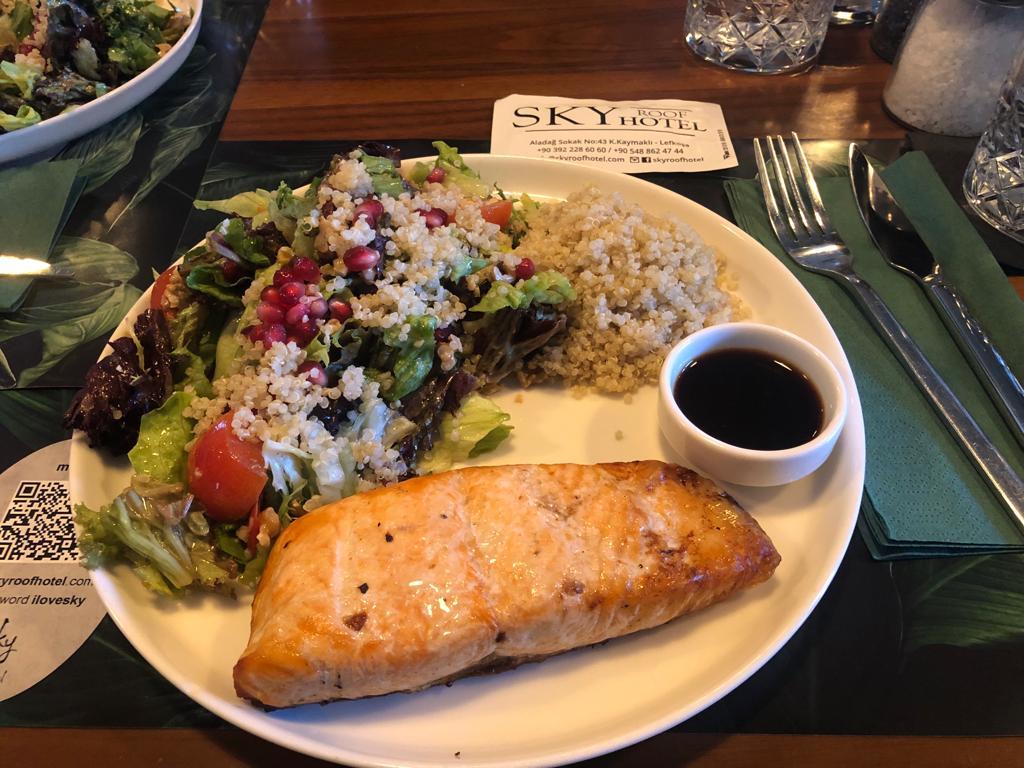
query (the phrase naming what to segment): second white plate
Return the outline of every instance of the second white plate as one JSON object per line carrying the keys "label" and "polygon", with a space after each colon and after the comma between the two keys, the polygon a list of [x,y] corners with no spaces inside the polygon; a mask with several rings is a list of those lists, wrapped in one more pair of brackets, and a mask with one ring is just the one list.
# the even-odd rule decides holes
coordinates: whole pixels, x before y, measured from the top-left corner
{"label": "second white plate", "polygon": [[189,26],[168,52],[150,67],[127,82],[104,95],[71,111],[40,122],[35,125],[0,136],[0,164],[36,156],[49,150],[54,150],[68,142],[113,120],[134,107],[164,84],[181,66],[194,46],[199,32],[203,0],[185,0],[179,6],[192,11],[193,17]]}

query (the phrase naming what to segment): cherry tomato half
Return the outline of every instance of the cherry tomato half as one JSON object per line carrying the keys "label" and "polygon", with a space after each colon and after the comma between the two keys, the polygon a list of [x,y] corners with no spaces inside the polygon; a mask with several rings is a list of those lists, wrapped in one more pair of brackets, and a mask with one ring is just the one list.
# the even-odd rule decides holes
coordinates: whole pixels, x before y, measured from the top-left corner
{"label": "cherry tomato half", "polygon": [[267,478],[259,443],[242,440],[235,435],[231,427],[232,413],[227,413],[216,422],[196,441],[188,459],[188,474],[189,490],[205,508],[209,517],[217,522],[233,522],[243,519],[259,500]]}
{"label": "cherry tomato half", "polygon": [[164,297],[174,273],[178,265],[172,265],[157,278],[153,286],[150,299],[150,308],[155,310],[159,309],[164,310],[169,317],[173,317],[176,311],[165,309],[162,305]]}
{"label": "cherry tomato half", "polygon": [[502,228],[506,226],[509,220],[513,210],[513,202],[509,200],[494,200],[483,203],[480,210],[482,218],[486,221],[497,225]]}

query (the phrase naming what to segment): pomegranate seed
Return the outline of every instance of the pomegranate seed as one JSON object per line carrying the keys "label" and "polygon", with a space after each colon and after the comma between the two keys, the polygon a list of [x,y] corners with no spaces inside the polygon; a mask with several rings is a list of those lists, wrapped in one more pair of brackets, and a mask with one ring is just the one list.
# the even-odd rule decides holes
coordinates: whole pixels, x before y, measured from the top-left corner
{"label": "pomegranate seed", "polygon": [[272,286],[268,286],[263,289],[260,295],[261,300],[266,303],[277,306],[280,305],[280,297],[278,289]]}
{"label": "pomegranate seed", "polygon": [[267,324],[278,323],[282,321],[284,317],[284,312],[279,306],[265,302],[261,302],[257,308],[257,316],[262,322]]}
{"label": "pomegranate seed", "polygon": [[279,289],[280,301],[280,305],[286,307],[290,307],[297,304],[305,294],[305,285],[297,280],[283,284]]}
{"label": "pomegranate seed", "polygon": [[258,325],[254,325],[245,329],[243,333],[251,342],[256,343],[264,340],[264,333],[265,329],[264,326]]}
{"label": "pomegranate seed", "polygon": [[343,322],[352,316],[353,312],[349,304],[339,299],[332,299],[328,304],[331,317],[336,320]]}
{"label": "pomegranate seed", "polygon": [[298,374],[306,373],[308,381],[312,384],[320,386],[326,386],[328,382],[326,370],[318,363],[314,361],[306,361],[299,366],[297,370]]}
{"label": "pomegranate seed", "polygon": [[436,341],[443,342],[447,340],[451,337],[453,330],[449,325],[443,328],[439,328],[434,331],[434,337]]}
{"label": "pomegranate seed", "polygon": [[534,276],[536,269],[534,264],[530,258],[523,258],[515,269],[515,277],[519,280],[526,280]]}
{"label": "pomegranate seed", "polygon": [[305,257],[296,257],[289,265],[295,280],[299,280],[308,283],[314,283],[320,280],[320,271],[319,267],[312,259]]}
{"label": "pomegranate seed", "polygon": [[424,217],[428,229],[433,229],[437,227],[445,226],[448,222],[448,215],[444,210],[437,208],[432,208],[426,211],[422,210],[417,211]]}
{"label": "pomegranate seed", "polygon": [[263,343],[268,347],[272,344],[277,342],[284,343],[287,339],[288,335],[284,326],[279,323],[269,324],[263,327]]}
{"label": "pomegranate seed", "polygon": [[304,347],[310,343],[318,334],[319,330],[314,321],[310,319],[307,319],[289,328],[288,341],[294,341],[299,347]]}
{"label": "pomegranate seed", "polygon": [[243,276],[244,272],[238,263],[230,259],[224,259],[222,262],[222,271],[227,282],[234,283]]}
{"label": "pomegranate seed", "polygon": [[310,316],[315,319],[321,319],[327,316],[329,309],[327,302],[322,298],[314,298],[308,305],[308,311]]}
{"label": "pomegranate seed", "polygon": [[429,173],[426,178],[426,182],[439,183],[445,179],[446,174],[443,168],[439,167],[434,167]]}
{"label": "pomegranate seed", "polygon": [[286,284],[296,280],[295,276],[290,268],[286,266],[275,272],[273,278],[273,286],[279,288]]}
{"label": "pomegranate seed", "polygon": [[376,228],[378,221],[384,212],[384,208],[381,202],[375,199],[368,199],[357,205],[353,211],[353,217],[356,222],[360,217],[364,218],[371,228]]}
{"label": "pomegranate seed", "polygon": [[351,271],[363,271],[371,268],[377,265],[381,258],[379,252],[366,246],[355,246],[344,253],[343,260],[347,268]]}
{"label": "pomegranate seed", "polygon": [[288,309],[284,316],[284,321],[286,326],[292,329],[309,319],[309,311],[307,306],[302,304],[297,304]]}

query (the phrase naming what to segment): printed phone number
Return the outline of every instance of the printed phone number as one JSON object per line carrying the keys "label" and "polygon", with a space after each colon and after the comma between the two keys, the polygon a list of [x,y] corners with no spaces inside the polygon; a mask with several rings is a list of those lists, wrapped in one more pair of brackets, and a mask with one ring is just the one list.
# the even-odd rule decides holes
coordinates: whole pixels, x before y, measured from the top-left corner
{"label": "printed phone number", "polygon": [[592,147],[570,146],[543,146],[534,148],[534,152],[544,155],[575,156],[583,157],[604,158],[616,155],[627,157],[632,155],[653,156],[684,157],[689,153],[686,148],[661,147]]}

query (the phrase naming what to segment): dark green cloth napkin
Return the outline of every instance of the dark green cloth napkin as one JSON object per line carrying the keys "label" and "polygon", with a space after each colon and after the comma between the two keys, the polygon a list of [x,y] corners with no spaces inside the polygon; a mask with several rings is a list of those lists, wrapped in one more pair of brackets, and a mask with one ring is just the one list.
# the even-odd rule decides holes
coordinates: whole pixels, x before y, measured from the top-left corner
{"label": "dark green cloth napkin", "polygon": [[[37,163],[29,167],[12,169],[0,172],[0,254],[47,259],[87,180],[76,177],[81,164],[78,159]],[[20,306],[33,280],[25,278],[0,278],[0,312],[13,312]]]}
{"label": "dark green cloth napkin", "polygon": [[[738,224],[784,262],[822,308],[840,339],[853,369],[864,414],[867,443],[867,477],[860,529],[873,555],[879,559],[1024,550],[1024,537],[949,434],[920,391],[863,314],[835,281],[800,268],[784,254],[770,227],[757,180],[726,181],[726,191]],[[1024,372],[1024,307],[999,267],[922,152],[907,153],[883,172],[884,178],[952,281],[960,290],[1015,372]],[[854,255],[856,269],[872,284],[981,426],[1019,471],[1024,471],[1024,455],[922,290],[912,279],[891,268],[881,257],[860,220],[847,175],[818,179],[822,195],[834,225]]]}

